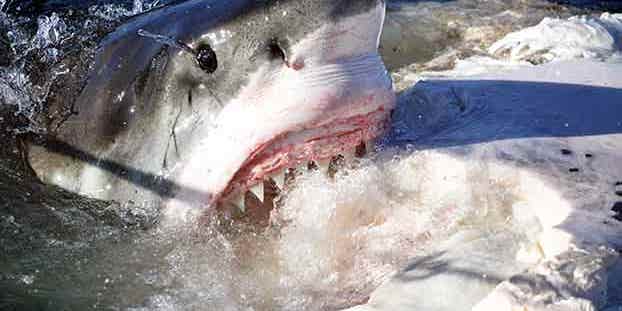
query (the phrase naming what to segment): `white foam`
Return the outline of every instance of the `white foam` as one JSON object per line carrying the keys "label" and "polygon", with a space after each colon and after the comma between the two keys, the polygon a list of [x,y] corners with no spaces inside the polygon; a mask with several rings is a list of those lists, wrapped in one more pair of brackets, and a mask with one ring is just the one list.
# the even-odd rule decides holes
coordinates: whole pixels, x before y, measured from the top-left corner
{"label": "white foam", "polygon": [[[296,187],[288,193],[283,206],[273,212],[271,229],[261,233],[234,235],[219,232],[217,223],[200,224],[197,231],[186,223],[176,226],[160,227],[155,239],[160,244],[173,245],[165,260],[173,268],[158,272],[168,276],[159,282],[168,282],[169,278],[175,280],[175,291],[186,294],[175,295],[174,306],[201,304],[205,307],[242,309],[248,306],[285,310],[317,309],[351,305],[364,301],[369,293],[412,259],[426,254],[440,245],[446,245],[450,249],[472,240],[487,241],[470,228],[476,227],[492,230],[507,223],[513,203],[525,199],[514,169],[503,165],[486,165],[443,152],[430,151],[399,154],[389,149],[374,161],[365,160],[359,169],[343,171],[334,181],[320,172],[310,172],[297,179]],[[494,248],[512,258],[517,247],[514,234],[501,233],[512,245]],[[444,242],[456,232],[471,232],[451,243]],[[510,222],[509,232],[517,231]],[[514,266],[508,265],[505,269],[513,272]],[[481,285],[490,291],[493,286]],[[492,261],[483,261],[498,267]]]}
{"label": "white foam", "polygon": [[619,53],[622,47],[622,14],[615,14],[603,13],[600,17],[576,16],[567,19],[545,18],[536,26],[526,28],[509,34],[495,43],[488,49],[489,53],[499,56],[503,55],[508,59],[514,61],[521,61],[528,60],[536,62],[582,58],[605,60]]}
{"label": "white foam", "polygon": [[[464,77],[482,75],[498,74],[531,67],[540,64],[557,61],[566,61],[576,59],[588,59],[612,63],[622,61],[622,14],[603,13],[600,17],[580,16],[573,16],[566,19],[545,17],[539,24],[510,33],[486,48],[485,53],[475,53],[476,55],[463,58],[458,57],[453,61],[453,65],[450,69],[442,70],[425,70],[418,72],[411,68],[403,68],[393,76],[398,79],[397,88],[403,89],[417,82],[428,78],[445,77]],[[434,68],[436,62],[446,62],[456,56],[450,51],[430,61],[423,66]]]}

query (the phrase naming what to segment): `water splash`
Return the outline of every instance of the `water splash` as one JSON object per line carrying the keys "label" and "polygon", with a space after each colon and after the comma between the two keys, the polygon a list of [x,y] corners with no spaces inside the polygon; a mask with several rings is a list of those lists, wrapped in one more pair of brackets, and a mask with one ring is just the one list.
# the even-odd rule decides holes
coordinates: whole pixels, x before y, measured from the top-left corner
{"label": "water splash", "polygon": [[[33,17],[0,13],[0,26],[7,30],[5,40],[7,55],[5,61],[8,65],[0,67],[0,107],[4,111],[8,106],[13,112],[18,122],[11,130],[16,133],[33,132],[41,133],[45,131],[38,114],[46,109],[52,95],[65,92],[67,86],[77,88],[82,84],[77,80],[85,78],[75,75],[76,67],[87,65],[79,62],[88,62],[88,54],[95,50],[99,36],[126,16],[133,15],[120,5],[110,4],[106,6],[94,6],[83,12],[58,12]],[[3,1],[2,5],[6,9],[10,2]],[[143,8],[151,7],[149,5],[139,6]]]}
{"label": "water splash", "polygon": [[37,21],[38,27],[37,31],[33,39],[33,45],[35,48],[44,50],[44,61],[49,62],[55,62],[59,60],[62,55],[61,51],[54,46],[60,45],[67,36],[67,26],[63,20],[55,12],[50,16],[40,16]]}

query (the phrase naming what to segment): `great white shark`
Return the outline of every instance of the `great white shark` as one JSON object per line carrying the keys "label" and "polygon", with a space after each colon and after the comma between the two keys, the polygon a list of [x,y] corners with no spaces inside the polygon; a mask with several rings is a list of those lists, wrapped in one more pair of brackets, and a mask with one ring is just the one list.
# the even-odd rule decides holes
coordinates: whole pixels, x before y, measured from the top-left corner
{"label": "great white shark", "polygon": [[[42,180],[85,195],[106,200],[145,202],[161,202],[168,207],[214,207],[230,202],[269,180],[281,185],[283,171],[310,163],[325,163],[339,155],[347,154],[382,134],[396,102],[391,80],[378,52],[379,40],[385,14],[385,0],[188,0],[155,9],[132,18],[107,36],[100,45],[83,89],[73,104],[74,113],[56,127],[48,129],[52,142],[29,145],[28,159],[31,166]],[[263,190],[255,190],[255,196],[262,201]]]}

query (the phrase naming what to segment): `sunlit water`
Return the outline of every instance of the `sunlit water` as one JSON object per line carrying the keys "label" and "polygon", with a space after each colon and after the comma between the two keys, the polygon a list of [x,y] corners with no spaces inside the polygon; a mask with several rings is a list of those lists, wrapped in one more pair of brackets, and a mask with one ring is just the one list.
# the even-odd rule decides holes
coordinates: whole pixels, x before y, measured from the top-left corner
{"label": "sunlit water", "polygon": [[[282,206],[273,212],[270,227],[261,229],[215,217],[205,222],[170,226],[157,222],[158,210],[155,206],[132,204],[110,204],[80,199],[56,189],[39,185],[20,172],[18,157],[12,149],[3,151],[2,155],[15,161],[3,161],[0,180],[0,227],[0,308],[43,309],[47,310],[92,308],[146,310],[299,310],[340,309],[367,301],[369,294],[397,270],[406,267],[410,260],[430,254],[458,232],[479,232],[473,236],[484,240],[493,254],[499,254],[501,263],[533,237],[524,219],[517,222],[512,207],[530,200],[529,192],[546,191],[546,185],[534,184],[514,168],[498,164],[470,162],[440,152],[415,150],[406,145],[383,148],[381,144],[378,152],[332,180],[319,172],[308,172],[297,180],[295,188],[285,194]],[[484,53],[485,49],[508,32],[539,23],[544,16],[566,17],[584,11],[580,8],[557,5],[542,1],[471,1],[391,2],[382,52],[394,75],[398,89],[408,88],[413,82],[403,78],[423,71],[452,69],[456,59]],[[150,7],[155,3],[94,4],[85,11],[68,12],[66,7],[47,6],[42,15],[20,14],[12,0],[0,1],[1,16],[0,54],[13,60],[0,69],[0,111],[14,109],[23,122],[11,126],[15,132],[40,131],[36,113],[59,81],[66,81],[68,72],[62,59],[73,57],[76,49],[94,49],[97,32],[112,27],[120,20]],[[507,263],[499,272],[500,279],[522,268],[518,263]],[[505,244],[496,246],[496,240],[485,236],[502,238]]]}

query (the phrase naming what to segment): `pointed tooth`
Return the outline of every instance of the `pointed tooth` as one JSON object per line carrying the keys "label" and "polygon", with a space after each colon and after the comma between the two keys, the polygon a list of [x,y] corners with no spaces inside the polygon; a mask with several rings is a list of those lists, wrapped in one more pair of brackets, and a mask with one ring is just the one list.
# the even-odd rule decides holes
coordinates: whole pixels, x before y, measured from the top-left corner
{"label": "pointed tooth", "polygon": [[[252,210],[255,209],[261,208],[263,206],[263,202],[254,193],[250,191],[246,191],[244,195],[244,202],[245,210],[244,208],[245,213],[247,213]],[[263,190],[262,192],[262,197],[263,195]]]}
{"label": "pointed tooth", "polygon": [[263,181],[260,181],[260,182],[249,189],[249,191],[253,193],[257,198],[263,202],[264,198],[264,185]]}
{"label": "pointed tooth", "polygon": [[230,218],[237,219],[243,217],[245,205],[244,207],[244,193],[231,198],[222,203],[223,212],[226,218]]}
{"label": "pointed tooth", "polygon": [[279,189],[284,189],[285,179],[285,172],[283,171],[278,172],[280,173],[272,174],[270,175],[269,179],[272,180]]}
{"label": "pointed tooth", "polygon": [[270,213],[272,209],[272,205],[266,205],[257,198],[252,192],[248,191],[245,195],[245,202],[247,209],[245,220],[248,224],[255,225],[261,227],[265,227],[269,225]]}
{"label": "pointed tooth", "polygon": [[268,180],[270,180],[274,181],[274,182],[279,189],[283,189],[283,185],[285,184],[285,170],[280,170],[282,171],[275,172],[273,173],[268,176]]}

